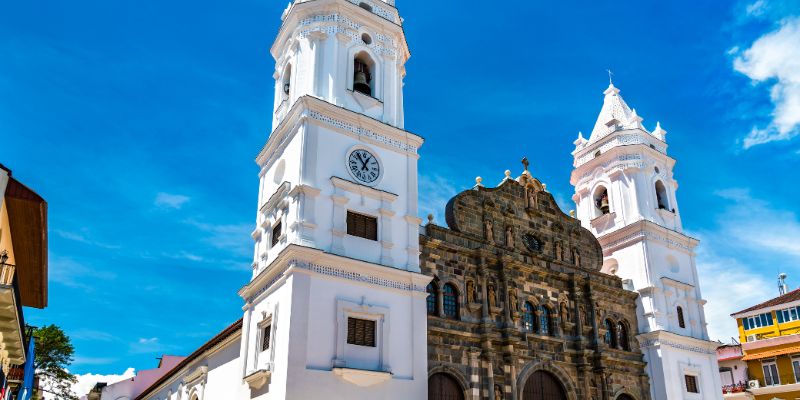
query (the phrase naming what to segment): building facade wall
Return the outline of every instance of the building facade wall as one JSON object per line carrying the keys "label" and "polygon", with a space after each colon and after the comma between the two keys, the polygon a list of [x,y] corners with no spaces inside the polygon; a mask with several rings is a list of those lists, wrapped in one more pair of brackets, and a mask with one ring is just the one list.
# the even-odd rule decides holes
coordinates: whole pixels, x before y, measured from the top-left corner
{"label": "building facade wall", "polygon": [[[480,187],[461,193],[451,200],[447,209],[448,228],[427,224],[421,240],[423,273],[433,276],[439,308],[428,319],[428,373],[447,373],[461,383],[468,399],[521,399],[527,378],[534,370],[546,371],[560,381],[569,399],[613,399],[624,393],[636,399],[649,399],[649,389],[641,354],[634,338],[637,333],[635,305],[637,294],[623,289],[619,278],[601,273],[602,255],[596,239],[575,220],[563,214],[541,184],[526,174],[517,181],[508,178],[498,188],[490,189]],[[525,304],[547,307],[549,334],[526,326]],[[605,345],[604,320],[623,324],[627,332],[626,345]],[[458,314],[455,318],[444,313],[443,285],[453,285],[458,293]],[[540,320],[542,313],[537,309],[534,318]]]}

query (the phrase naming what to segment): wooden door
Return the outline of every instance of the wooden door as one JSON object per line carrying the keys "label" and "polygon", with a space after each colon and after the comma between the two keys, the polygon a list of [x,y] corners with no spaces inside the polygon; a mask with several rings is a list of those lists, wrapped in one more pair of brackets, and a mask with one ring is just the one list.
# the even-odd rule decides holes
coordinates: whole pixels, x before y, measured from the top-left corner
{"label": "wooden door", "polygon": [[567,400],[564,389],[559,381],[552,375],[544,371],[537,371],[529,377],[525,385],[523,392],[523,400]]}
{"label": "wooden door", "polygon": [[464,394],[462,388],[456,380],[448,375],[443,373],[436,373],[429,378],[428,387],[428,400],[464,400]]}

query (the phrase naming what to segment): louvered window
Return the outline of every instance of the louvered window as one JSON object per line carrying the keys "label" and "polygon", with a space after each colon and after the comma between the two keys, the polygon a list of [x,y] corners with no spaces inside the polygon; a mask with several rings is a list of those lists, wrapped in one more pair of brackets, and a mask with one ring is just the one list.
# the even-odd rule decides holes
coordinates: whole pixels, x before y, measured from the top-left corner
{"label": "louvered window", "polygon": [[275,224],[272,230],[271,244],[271,248],[278,244],[279,241],[282,233],[282,221],[278,221],[276,225]]}
{"label": "louvered window", "polygon": [[677,309],[677,313],[678,323],[681,329],[686,327],[685,323],[683,310],[682,307],[678,306]]}
{"label": "louvered window", "polygon": [[376,218],[348,211],[347,214],[347,234],[349,235],[356,236],[375,241],[377,241],[377,220]]}
{"label": "louvered window", "polygon": [[686,390],[690,393],[699,393],[699,390],[697,381],[697,377],[693,375],[685,375]]}
{"label": "louvered window", "polygon": [[374,320],[370,320],[348,317],[347,344],[370,347],[375,347],[375,335],[376,323]]}
{"label": "louvered window", "polygon": [[271,331],[271,325],[267,325],[262,328],[262,330],[261,351],[265,351],[269,349],[270,345]]}

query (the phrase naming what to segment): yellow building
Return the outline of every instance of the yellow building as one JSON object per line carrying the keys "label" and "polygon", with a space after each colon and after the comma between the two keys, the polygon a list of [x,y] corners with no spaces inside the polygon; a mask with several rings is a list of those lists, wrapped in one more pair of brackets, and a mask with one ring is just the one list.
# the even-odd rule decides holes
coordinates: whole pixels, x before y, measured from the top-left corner
{"label": "yellow building", "polygon": [[744,357],[741,359],[747,363],[748,375],[748,392],[757,400],[771,400],[778,399],[791,400],[800,399],[800,289],[797,289],[731,315],[736,319]]}

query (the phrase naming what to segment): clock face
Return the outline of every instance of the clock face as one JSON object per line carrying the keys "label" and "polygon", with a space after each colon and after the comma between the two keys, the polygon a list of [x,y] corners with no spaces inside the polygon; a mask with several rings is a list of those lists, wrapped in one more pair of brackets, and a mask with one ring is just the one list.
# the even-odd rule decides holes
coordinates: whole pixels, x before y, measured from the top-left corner
{"label": "clock face", "polygon": [[381,172],[379,163],[375,156],[368,151],[363,149],[356,149],[349,154],[347,162],[350,173],[358,180],[365,183],[375,183],[379,177]]}

